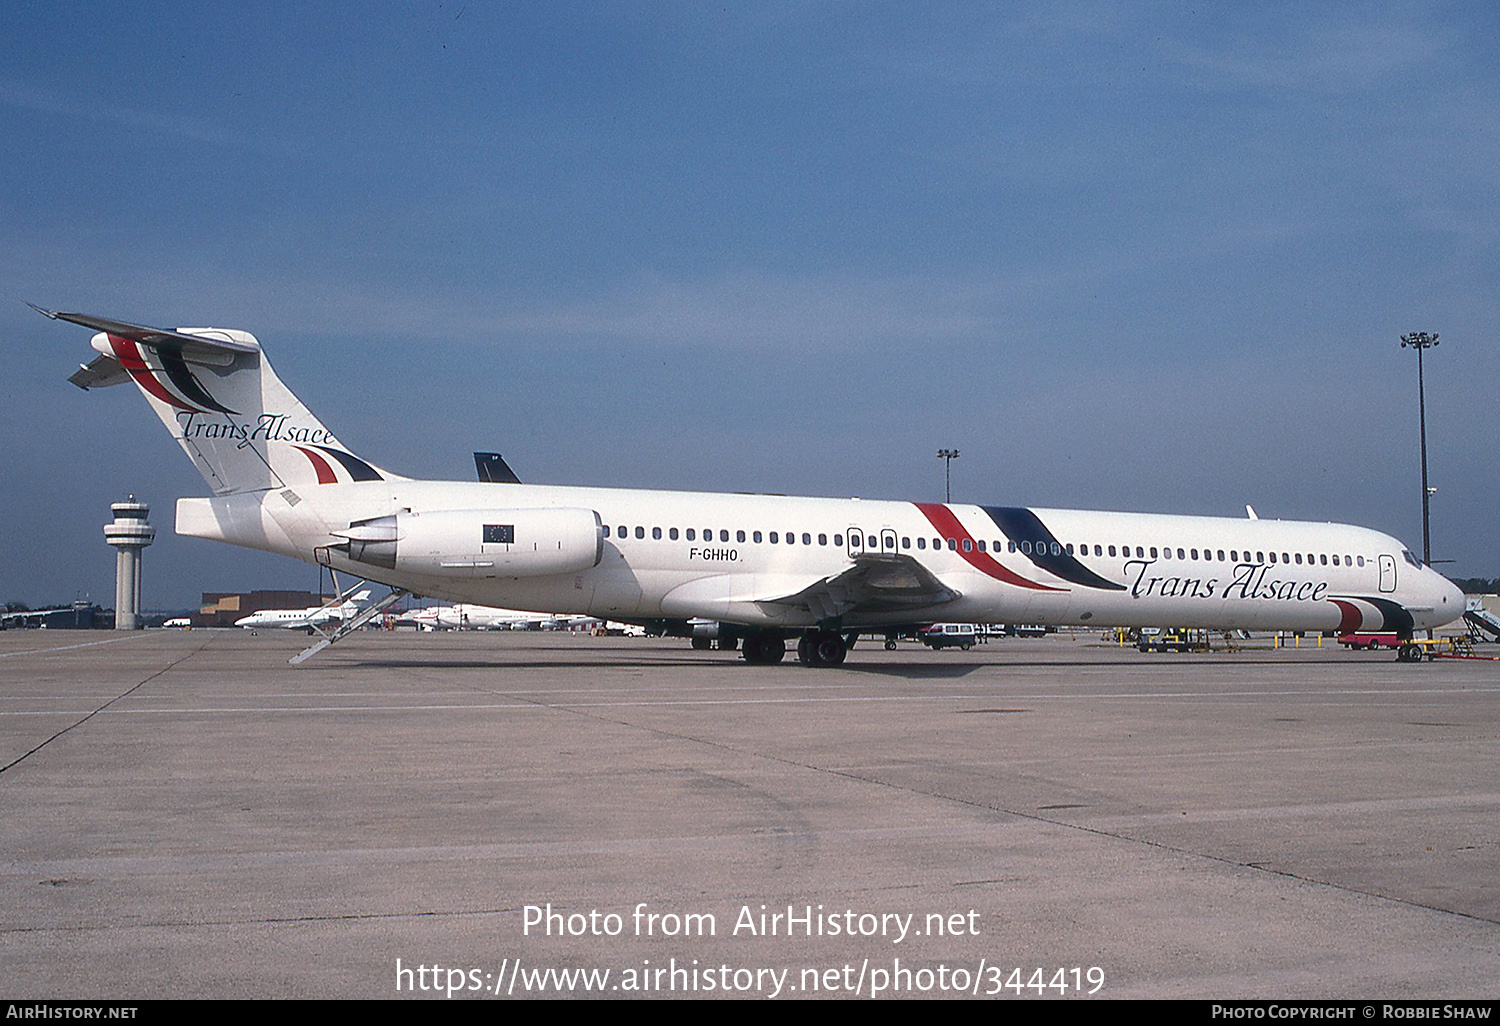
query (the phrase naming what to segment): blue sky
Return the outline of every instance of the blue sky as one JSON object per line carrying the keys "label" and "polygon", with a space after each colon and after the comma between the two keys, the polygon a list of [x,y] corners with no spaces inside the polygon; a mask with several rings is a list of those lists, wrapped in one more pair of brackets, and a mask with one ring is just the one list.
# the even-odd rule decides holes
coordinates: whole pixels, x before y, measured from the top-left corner
{"label": "blue sky", "polygon": [[356,453],[410,476],[470,477],[472,449],[500,449],[527,481],[928,499],[942,496],[941,447],[955,447],[954,500],[1234,515],[1345,521],[1384,529],[1421,548],[1414,358],[1397,337],[1415,329],[1442,333],[1427,362],[1434,554],[1453,575],[1499,575],[1496,387],[1500,369],[1500,6],[1473,4],[1274,4],[444,3],[397,4],[8,4],[0,44],[0,331],[12,369],[0,389],[0,467],[10,524],[0,548],[0,600],[112,599],[113,559],[99,532],[110,502],[132,491],[152,502],[161,536],[147,555],[146,605],[192,606],[201,591],[317,585],[312,567],[170,535],[172,502],[205,487],[131,389],[78,392],[63,379],[88,354],[86,331],[40,319],[22,301],[161,325],[212,324],[254,331],[285,380]]}

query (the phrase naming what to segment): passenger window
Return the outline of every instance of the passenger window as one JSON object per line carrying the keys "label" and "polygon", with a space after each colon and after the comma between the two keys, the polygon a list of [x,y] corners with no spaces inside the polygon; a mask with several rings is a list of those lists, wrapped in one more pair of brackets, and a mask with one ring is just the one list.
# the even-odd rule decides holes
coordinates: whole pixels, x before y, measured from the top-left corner
{"label": "passenger window", "polygon": [[917,548],[920,550],[925,550],[927,546],[925,537],[919,537],[916,540]]}
{"label": "passenger window", "polygon": [[1301,565],[1303,562],[1302,554],[1298,552],[1295,556],[1294,560],[1296,564]]}
{"label": "passenger window", "polygon": [[956,551],[957,549],[956,539],[952,538],[947,539],[949,551]]}
{"label": "passenger window", "polygon": [[802,538],[802,545],[811,545],[811,537],[810,533],[803,533]]}
{"label": "passenger window", "polygon": [[611,529],[609,525],[603,525],[603,537],[609,538],[611,533]]}
{"label": "passenger window", "polygon": [[987,551],[986,544],[985,540],[978,540],[977,545],[978,551],[983,553]]}
{"label": "passenger window", "polygon": [[1328,566],[1328,556],[1325,554],[1320,554],[1319,557],[1320,565]]}
{"label": "passenger window", "polygon": [[617,527],[617,537],[622,538],[626,538],[628,535],[628,531],[627,526],[621,525]]}
{"label": "passenger window", "polygon": [[826,546],[828,542],[827,535],[824,533],[820,533],[818,536],[818,544],[821,546]]}
{"label": "passenger window", "polygon": [[[1144,558],[1145,554],[1144,547],[1138,546],[1136,548],[1136,556],[1139,558]],[[1156,554],[1155,549],[1153,548],[1151,553],[1154,558]]]}
{"label": "passenger window", "polygon": [[911,549],[911,538],[908,536],[902,536],[901,545],[903,549]]}
{"label": "passenger window", "polygon": [[1031,543],[1027,540],[1023,540],[1020,544],[1022,553],[1029,555],[1031,554]]}
{"label": "passenger window", "polygon": [[1199,556],[1199,551],[1195,548],[1189,550],[1189,555],[1192,560],[1198,560]]}
{"label": "passenger window", "polygon": [[965,538],[962,544],[962,550],[967,553],[972,551],[972,540]]}
{"label": "passenger window", "polygon": [[837,532],[833,537],[833,544],[837,547],[843,547],[843,535]]}
{"label": "passenger window", "polygon": [[1158,554],[1158,551],[1156,547],[1150,547],[1150,554],[1152,558],[1157,558]]}
{"label": "passenger window", "polygon": [[679,530],[674,527],[669,530],[669,539],[674,541],[679,539]]}
{"label": "passenger window", "polygon": [[[1103,555],[1103,547],[1098,544],[1094,544],[1094,553],[1095,557]],[[1111,547],[1111,555],[1113,555],[1113,547]]]}
{"label": "passenger window", "polygon": [[1217,555],[1218,561],[1225,561],[1225,554],[1224,550],[1218,550]]}
{"label": "passenger window", "polygon": [[729,533],[727,529],[720,529],[719,536],[721,542],[729,542]]}
{"label": "passenger window", "polygon": [[1185,552],[1183,548],[1177,548],[1177,559],[1182,560],[1186,558]]}
{"label": "passenger window", "polygon": [[653,527],[652,532],[652,536],[654,540],[661,540],[662,536],[662,529],[659,527]]}
{"label": "passenger window", "polygon": [[1365,564],[1364,557],[1362,555],[1357,558],[1357,565],[1362,568]]}
{"label": "passenger window", "polygon": [[1263,552],[1257,550],[1256,554],[1256,558],[1255,563],[1261,563],[1266,562],[1265,556]]}
{"label": "passenger window", "polygon": [[746,541],[746,534],[744,530],[737,530],[736,534],[736,538],[737,542],[742,543]]}
{"label": "passenger window", "polygon": [[1114,545],[1108,545],[1108,554],[1110,557],[1114,557],[1117,555],[1116,546]]}
{"label": "passenger window", "polygon": [[1012,553],[1017,552],[1017,543],[1011,539],[1007,544],[1007,550]]}
{"label": "passenger window", "polygon": [[1269,561],[1273,564],[1277,562],[1277,555],[1274,551],[1270,553],[1270,559]]}
{"label": "passenger window", "polygon": [[769,533],[769,541],[771,544],[775,544],[779,542],[779,532],[773,531]]}

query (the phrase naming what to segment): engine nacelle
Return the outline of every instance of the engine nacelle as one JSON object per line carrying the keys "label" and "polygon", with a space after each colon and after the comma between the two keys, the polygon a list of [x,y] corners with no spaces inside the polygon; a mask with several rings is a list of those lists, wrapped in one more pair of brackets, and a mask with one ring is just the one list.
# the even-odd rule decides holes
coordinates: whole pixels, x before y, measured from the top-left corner
{"label": "engine nacelle", "polygon": [[603,531],[599,516],[592,510],[572,508],[543,508],[406,512],[359,522],[334,534],[347,540],[349,557],[354,561],[428,576],[518,578],[574,573],[596,566],[603,556]]}

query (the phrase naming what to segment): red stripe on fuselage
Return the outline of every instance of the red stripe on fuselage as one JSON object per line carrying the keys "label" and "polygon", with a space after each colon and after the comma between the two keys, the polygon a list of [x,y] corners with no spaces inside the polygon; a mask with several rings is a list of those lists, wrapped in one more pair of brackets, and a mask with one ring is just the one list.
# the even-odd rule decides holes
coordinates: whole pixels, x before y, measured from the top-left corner
{"label": "red stripe on fuselage", "polygon": [[196,407],[188,404],[171,393],[159,382],[141,354],[135,341],[113,335],[107,335],[116,358],[136,382],[151,395],[164,402],[177,408],[194,412],[206,412]]}
{"label": "red stripe on fuselage", "polygon": [[1337,629],[1339,633],[1352,633],[1360,630],[1363,625],[1363,614],[1357,606],[1351,602],[1333,599],[1332,602],[1341,610],[1341,620]]}
{"label": "red stripe on fuselage", "polygon": [[324,459],[322,455],[301,446],[293,446],[299,451],[303,453],[311,462],[315,470],[319,484],[337,483],[337,477],[329,463]]}
{"label": "red stripe on fuselage", "polygon": [[[957,519],[956,515],[944,505],[933,503],[913,503],[945,538],[952,538],[957,542],[959,554],[974,568],[998,580],[1020,587],[1037,590],[1062,591],[1069,590],[1045,585],[1025,579],[1000,564],[987,553],[979,551],[977,543]],[[970,551],[964,551],[964,540],[970,541]]]}

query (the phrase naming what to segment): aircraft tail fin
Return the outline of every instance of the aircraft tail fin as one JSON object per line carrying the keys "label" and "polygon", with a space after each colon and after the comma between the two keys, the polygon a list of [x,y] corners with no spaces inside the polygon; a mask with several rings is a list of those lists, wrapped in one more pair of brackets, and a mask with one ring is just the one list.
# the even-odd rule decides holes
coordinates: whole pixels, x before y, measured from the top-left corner
{"label": "aircraft tail fin", "polygon": [[280,382],[253,334],[231,329],[207,328],[160,329],[81,314],[45,310],[33,305],[42,315],[95,329],[91,344],[100,355],[68,378],[84,390],[132,381],[217,495],[348,482],[401,479],[355,456]]}

